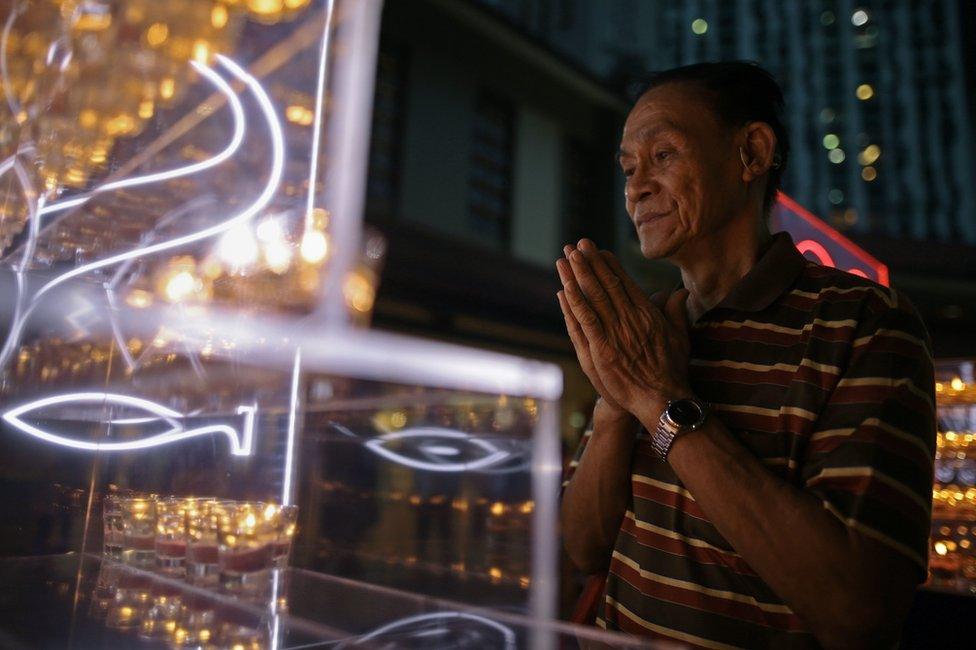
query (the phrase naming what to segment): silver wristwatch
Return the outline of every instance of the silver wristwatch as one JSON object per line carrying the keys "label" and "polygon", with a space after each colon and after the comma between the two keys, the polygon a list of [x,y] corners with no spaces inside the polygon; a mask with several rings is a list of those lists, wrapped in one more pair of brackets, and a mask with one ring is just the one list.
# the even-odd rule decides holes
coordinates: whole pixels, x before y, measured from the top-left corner
{"label": "silver wristwatch", "polygon": [[669,401],[660,417],[655,431],[651,438],[651,446],[654,451],[662,460],[666,460],[674,441],[678,436],[701,427],[704,423],[708,414],[708,406],[705,402],[692,398],[686,398]]}

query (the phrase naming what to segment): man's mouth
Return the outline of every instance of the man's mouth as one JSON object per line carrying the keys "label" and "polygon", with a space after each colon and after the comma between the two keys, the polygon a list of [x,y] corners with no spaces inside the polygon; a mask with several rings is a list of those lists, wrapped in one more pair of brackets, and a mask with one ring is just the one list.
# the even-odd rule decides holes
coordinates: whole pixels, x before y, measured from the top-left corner
{"label": "man's mouth", "polygon": [[635,224],[637,228],[662,218],[672,213],[673,209],[668,211],[660,212],[647,211],[642,213],[635,218]]}

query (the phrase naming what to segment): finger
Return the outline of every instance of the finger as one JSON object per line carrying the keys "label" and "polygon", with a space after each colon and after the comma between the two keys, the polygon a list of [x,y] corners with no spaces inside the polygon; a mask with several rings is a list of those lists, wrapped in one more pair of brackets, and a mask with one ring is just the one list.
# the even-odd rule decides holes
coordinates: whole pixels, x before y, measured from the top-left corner
{"label": "finger", "polygon": [[[598,314],[591,306],[578,283],[574,277],[566,277],[564,281],[564,296],[572,314],[575,318],[588,343],[601,342],[605,340],[605,331]],[[561,260],[556,264],[566,270],[567,266],[564,260]],[[561,276],[566,272],[561,271]],[[570,271],[570,276],[574,275]]]}
{"label": "finger", "polygon": [[671,294],[667,301],[664,311],[669,322],[681,332],[686,332],[689,328],[688,318],[686,308],[686,304],[689,294],[688,290],[683,288]]}
{"label": "finger", "polygon": [[655,293],[651,296],[650,301],[661,310],[664,311],[667,301],[670,295],[668,291],[662,290]]}
{"label": "finger", "polygon": [[[571,267],[575,280],[589,304],[603,325],[607,327],[617,320],[617,313],[610,296],[588,262],[581,251],[577,249],[572,252],[569,257]],[[577,317],[583,325],[583,320],[577,312]],[[572,294],[567,292],[570,298],[572,298]],[[570,305],[575,307],[571,299]]]}
{"label": "finger", "polygon": [[607,263],[605,258],[590,239],[582,239],[579,244],[578,249],[582,251],[591,268],[610,298],[616,312],[620,314],[627,310],[632,309],[634,305],[630,299],[623,285],[623,280],[617,272],[613,271]]}
{"label": "finger", "polygon": [[609,251],[601,251],[601,255],[611,270],[621,279],[623,287],[630,301],[635,305],[645,304],[648,299],[647,295],[627,273],[623,268],[619,260],[614,254]]}
{"label": "finger", "polygon": [[[579,358],[583,354],[589,357],[589,348],[583,331],[569,305],[566,297],[564,291],[557,291],[557,298],[565,320],[568,333]],[[579,361],[583,362],[582,357]]]}

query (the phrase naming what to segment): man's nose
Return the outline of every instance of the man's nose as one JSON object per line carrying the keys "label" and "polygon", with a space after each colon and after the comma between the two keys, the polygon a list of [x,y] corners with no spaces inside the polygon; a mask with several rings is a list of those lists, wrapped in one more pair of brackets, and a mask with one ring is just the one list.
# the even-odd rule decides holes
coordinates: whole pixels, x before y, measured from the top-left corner
{"label": "man's nose", "polygon": [[649,173],[645,170],[637,169],[626,182],[625,189],[625,197],[628,202],[635,204],[658,193],[661,187],[659,182]]}

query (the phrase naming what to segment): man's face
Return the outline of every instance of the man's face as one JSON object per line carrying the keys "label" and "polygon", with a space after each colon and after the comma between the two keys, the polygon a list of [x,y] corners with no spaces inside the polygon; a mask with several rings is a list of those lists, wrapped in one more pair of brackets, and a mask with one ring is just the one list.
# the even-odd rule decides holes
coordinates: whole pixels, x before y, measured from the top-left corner
{"label": "man's face", "polygon": [[641,98],[631,111],[625,124],[620,146],[620,163],[626,178],[625,191],[627,211],[636,228],[643,255],[649,259],[669,258],[677,255],[684,244],[719,228],[736,210],[730,201],[739,200],[735,186],[742,169],[730,131],[721,125],[708,105],[688,85],[673,83],[652,89]]}

